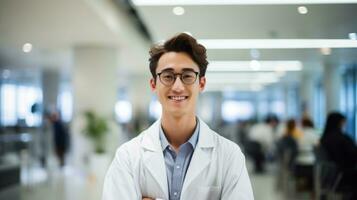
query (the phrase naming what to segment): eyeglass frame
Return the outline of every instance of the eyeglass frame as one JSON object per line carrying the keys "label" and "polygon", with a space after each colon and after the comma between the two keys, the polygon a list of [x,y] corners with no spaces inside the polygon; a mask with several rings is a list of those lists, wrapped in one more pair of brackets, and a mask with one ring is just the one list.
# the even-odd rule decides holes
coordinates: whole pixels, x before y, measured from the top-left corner
{"label": "eyeglass frame", "polygon": [[[164,68],[164,70],[156,74],[158,76],[161,83],[166,86],[170,86],[174,85],[174,84],[176,81],[178,75],[179,75],[181,82],[186,85],[191,85],[195,83],[199,74],[199,72],[192,70],[186,70],[186,72],[192,72],[196,74],[195,79],[192,83],[188,84],[183,81],[183,77],[182,76],[185,71],[184,71],[181,73],[175,73],[169,70],[165,70]],[[164,83],[161,79],[161,74],[165,72],[172,72],[174,74],[174,78],[171,84],[168,85]]]}

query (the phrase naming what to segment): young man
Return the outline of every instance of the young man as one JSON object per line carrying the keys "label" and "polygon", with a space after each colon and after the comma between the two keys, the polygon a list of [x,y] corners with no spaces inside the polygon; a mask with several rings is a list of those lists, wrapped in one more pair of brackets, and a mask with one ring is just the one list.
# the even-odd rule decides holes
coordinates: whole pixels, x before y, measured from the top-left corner
{"label": "young man", "polygon": [[183,33],[170,39],[163,44],[153,47],[150,52],[150,69],[153,77],[150,81],[151,88],[157,95],[162,107],[162,117],[150,127],[135,138],[121,146],[118,150],[105,178],[103,193],[103,200],[125,199],[130,200],[147,199],[184,200],[198,199],[247,200],[253,199],[253,194],[245,163],[245,159],[239,147],[234,143],[222,137],[213,131],[200,119],[196,115],[196,106],[199,93],[204,89],[206,83],[205,74],[208,63],[206,55],[206,49],[192,37]]}

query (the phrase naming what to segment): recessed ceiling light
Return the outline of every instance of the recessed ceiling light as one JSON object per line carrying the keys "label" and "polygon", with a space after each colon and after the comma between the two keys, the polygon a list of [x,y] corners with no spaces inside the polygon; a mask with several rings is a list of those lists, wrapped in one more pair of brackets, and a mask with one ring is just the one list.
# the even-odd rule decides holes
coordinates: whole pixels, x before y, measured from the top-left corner
{"label": "recessed ceiling light", "polygon": [[304,6],[299,6],[298,8],[298,12],[301,14],[307,14],[308,13],[308,9]]}
{"label": "recessed ceiling light", "polygon": [[183,7],[177,6],[178,7],[174,7],[172,11],[173,11],[174,14],[179,16],[184,14],[185,13],[185,9]]}
{"label": "recessed ceiling light", "polygon": [[260,54],[259,50],[255,49],[251,49],[250,51],[250,55],[252,59],[259,59],[260,55]]}
{"label": "recessed ceiling light", "polygon": [[357,40],[357,34],[355,33],[349,33],[349,38],[352,40]]}
{"label": "recessed ceiling light", "polygon": [[326,55],[330,55],[331,53],[331,48],[325,47],[320,49],[321,54]]}
{"label": "recessed ceiling light", "polygon": [[25,43],[23,46],[22,50],[24,51],[22,52],[28,53],[32,51],[32,44],[30,43]]}

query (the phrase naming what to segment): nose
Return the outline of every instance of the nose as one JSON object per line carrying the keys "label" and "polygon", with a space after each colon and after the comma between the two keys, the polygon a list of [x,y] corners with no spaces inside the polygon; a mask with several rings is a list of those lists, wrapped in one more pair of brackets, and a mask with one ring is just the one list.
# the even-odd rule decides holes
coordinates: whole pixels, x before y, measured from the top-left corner
{"label": "nose", "polygon": [[172,90],[177,91],[175,92],[180,92],[184,90],[184,85],[181,79],[180,80],[180,76],[176,76],[175,79],[175,81],[173,85],[172,86]]}

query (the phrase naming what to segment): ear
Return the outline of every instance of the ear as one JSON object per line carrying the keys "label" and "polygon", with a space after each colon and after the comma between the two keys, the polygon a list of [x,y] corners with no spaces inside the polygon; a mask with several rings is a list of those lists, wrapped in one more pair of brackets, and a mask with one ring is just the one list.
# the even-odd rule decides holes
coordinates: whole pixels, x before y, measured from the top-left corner
{"label": "ear", "polygon": [[153,78],[151,78],[150,81],[150,87],[152,91],[155,91],[156,87],[156,80]]}
{"label": "ear", "polygon": [[199,87],[201,93],[204,89],[206,84],[206,78],[205,77],[201,77],[200,79],[199,77]]}

